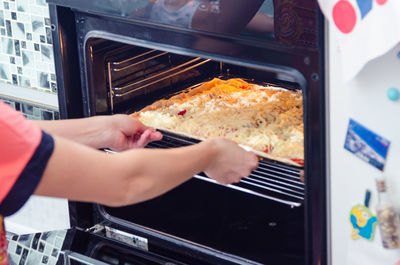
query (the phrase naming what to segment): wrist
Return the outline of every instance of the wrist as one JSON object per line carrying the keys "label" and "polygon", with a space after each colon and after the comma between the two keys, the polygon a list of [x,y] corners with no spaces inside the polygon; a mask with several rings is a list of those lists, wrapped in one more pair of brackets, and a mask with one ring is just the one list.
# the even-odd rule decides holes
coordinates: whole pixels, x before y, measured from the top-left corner
{"label": "wrist", "polygon": [[112,119],[108,116],[97,116],[82,120],[86,123],[84,132],[82,130],[81,140],[82,138],[83,143],[94,148],[104,148],[108,147],[110,138],[110,130],[114,125]]}
{"label": "wrist", "polygon": [[205,149],[205,152],[202,152],[207,155],[208,161],[208,165],[205,170],[206,172],[207,170],[208,169],[214,167],[214,165],[216,161],[220,155],[222,151],[221,145],[219,139],[215,138],[211,138],[213,139],[209,139],[201,143],[202,144],[204,149]]}

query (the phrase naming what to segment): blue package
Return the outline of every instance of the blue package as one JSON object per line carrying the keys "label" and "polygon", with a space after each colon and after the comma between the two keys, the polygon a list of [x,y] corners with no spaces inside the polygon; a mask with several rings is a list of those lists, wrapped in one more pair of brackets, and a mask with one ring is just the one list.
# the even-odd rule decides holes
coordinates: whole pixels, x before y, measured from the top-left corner
{"label": "blue package", "polygon": [[383,171],[389,146],[390,145],[390,141],[366,128],[352,119],[350,119],[347,132],[345,143],[344,147],[358,157],[372,165],[382,171]]}

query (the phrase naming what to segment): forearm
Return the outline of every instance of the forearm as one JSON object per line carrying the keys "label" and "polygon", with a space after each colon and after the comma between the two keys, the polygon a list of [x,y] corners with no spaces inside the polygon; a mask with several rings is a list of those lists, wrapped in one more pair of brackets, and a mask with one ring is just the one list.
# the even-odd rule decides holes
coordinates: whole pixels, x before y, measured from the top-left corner
{"label": "forearm", "polygon": [[274,31],[274,19],[267,15],[262,13],[257,13],[249,23],[247,24],[246,29],[247,30],[257,33],[263,34],[270,33]]}
{"label": "forearm", "polygon": [[55,137],[55,148],[52,156],[49,161],[35,194],[56,197],[64,197],[71,200],[96,202],[112,206],[117,206],[137,203],[158,196],[189,179],[198,172],[205,170],[217,153],[217,149],[207,143],[177,149],[157,150],[138,149],[112,155],[101,152],[59,137]]}
{"label": "forearm", "polygon": [[[133,201],[140,201],[158,196],[179,185],[191,178],[192,176],[205,170],[213,161],[219,151],[217,147],[209,142],[203,142],[199,144],[186,147],[171,149],[150,149],[134,150],[119,154],[123,159],[116,159],[117,167],[131,167],[125,173],[129,174],[130,171],[136,171],[137,177],[129,182],[131,186],[129,189],[132,195],[136,194],[140,196]],[[127,201],[132,200],[126,197]],[[125,178],[129,178],[128,174]],[[135,161],[133,164],[133,158]]]}
{"label": "forearm", "polygon": [[[219,3],[221,13],[205,12],[199,9],[196,12],[192,22],[192,27],[196,29],[225,33],[232,33],[236,34],[240,32],[246,26],[256,13],[261,6],[264,0],[239,0],[235,1],[229,0],[221,0]],[[212,4],[208,3],[208,8],[211,9],[211,5]]]}
{"label": "forearm", "polygon": [[102,146],[98,139],[102,139],[102,135],[103,131],[100,125],[99,121],[99,117],[93,117],[86,119],[75,119],[48,121],[34,121],[41,129],[52,135],[60,136],[91,147],[97,148],[106,147]]}

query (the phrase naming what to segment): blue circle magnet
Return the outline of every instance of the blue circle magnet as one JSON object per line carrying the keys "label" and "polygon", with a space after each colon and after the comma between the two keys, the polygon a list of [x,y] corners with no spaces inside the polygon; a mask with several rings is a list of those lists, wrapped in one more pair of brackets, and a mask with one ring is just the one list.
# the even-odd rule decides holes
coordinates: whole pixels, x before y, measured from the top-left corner
{"label": "blue circle magnet", "polygon": [[400,94],[397,88],[392,87],[387,90],[387,95],[388,99],[392,101],[396,101],[400,98]]}

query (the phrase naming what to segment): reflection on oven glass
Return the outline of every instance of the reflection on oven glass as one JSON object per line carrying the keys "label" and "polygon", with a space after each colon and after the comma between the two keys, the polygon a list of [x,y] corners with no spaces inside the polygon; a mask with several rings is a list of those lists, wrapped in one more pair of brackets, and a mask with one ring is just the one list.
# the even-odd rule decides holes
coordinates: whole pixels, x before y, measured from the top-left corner
{"label": "reflection on oven glass", "polygon": [[288,44],[292,46],[316,48],[317,46],[317,6],[314,1],[304,0],[282,0],[280,1],[275,1],[276,3],[274,7],[275,13],[274,28],[275,40],[276,42]]}
{"label": "reflection on oven glass", "polygon": [[248,33],[253,34],[267,34],[267,36],[273,36],[274,24],[273,16],[274,10],[273,0],[211,0],[149,0],[145,1],[136,1],[137,8],[129,15],[132,17],[140,18],[163,24],[178,26],[188,28],[228,34]]}
{"label": "reflection on oven glass", "polygon": [[92,4],[109,14],[114,14],[129,18],[142,20],[160,24],[168,25],[210,32],[232,35],[261,40],[269,40],[293,46],[317,48],[317,6],[316,1],[302,0],[184,0],[131,0],[127,1],[97,0]]}

